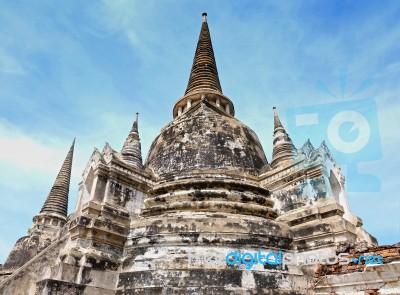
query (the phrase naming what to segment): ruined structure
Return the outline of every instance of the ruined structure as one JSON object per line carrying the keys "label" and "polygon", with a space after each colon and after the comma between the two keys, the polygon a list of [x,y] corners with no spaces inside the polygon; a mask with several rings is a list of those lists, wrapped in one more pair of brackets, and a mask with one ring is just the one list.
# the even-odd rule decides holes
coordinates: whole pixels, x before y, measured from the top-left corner
{"label": "ruined structure", "polygon": [[[370,286],[360,280],[341,293],[340,279],[333,279],[314,265],[269,265],[256,264],[248,271],[244,265],[232,265],[224,261],[191,260],[191,255],[225,255],[236,250],[253,253],[259,250],[309,253],[334,252],[340,247],[349,247],[354,244],[377,248],[377,241],[363,229],[361,219],[352,214],[347,201],[344,176],[324,142],[315,149],[309,140],[299,149],[295,148],[274,107],[273,151],[272,160],[268,162],[258,138],[254,131],[234,117],[235,109],[233,102],[223,94],[218,75],[206,14],[203,14],[202,25],[186,92],[173,106],[173,120],[163,128],[152,144],[145,163],[143,164],[137,116],[120,153],[106,144],[102,151],[95,149],[84,171],[75,211],[67,217],[67,205],[70,173],[72,164],[73,144],[40,213],[33,219],[34,223],[27,236],[17,241],[1,272],[0,293],[5,295],[90,294],[286,294],[351,294],[348,290],[363,294]],[[398,288],[398,274],[391,277],[389,291]],[[380,280],[376,277],[373,282],[375,290]],[[336,271],[334,278],[344,274]]]}

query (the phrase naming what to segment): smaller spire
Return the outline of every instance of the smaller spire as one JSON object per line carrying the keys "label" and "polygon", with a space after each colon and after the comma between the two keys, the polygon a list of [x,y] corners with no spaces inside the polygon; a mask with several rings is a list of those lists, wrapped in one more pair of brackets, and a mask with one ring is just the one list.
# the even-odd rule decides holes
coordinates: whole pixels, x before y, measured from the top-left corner
{"label": "smaller spire", "polygon": [[127,138],[121,151],[122,156],[125,161],[126,162],[136,167],[141,169],[142,167],[141,145],[140,140],[138,129],[138,117],[139,113],[136,113],[136,117],[134,121],[130,132]]}
{"label": "smaller spire", "polygon": [[292,160],[296,155],[296,149],[291,140],[289,136],[283,126],[279,118],[278,111],[277,113],[276,107],[273,107],[274,117],[274,123],[273,146],[273,153],[272,157],[271,166],[274,167],[278,166],[280,163]]}
{"label": "smaller spire", "polygon": [[65,220],[67,216],[68,204],[68,198],[73,158],[75,141],[75,137],[66,157],[60,170],[53,185],[45,202],[39,214],[46,214],[57,215]]}

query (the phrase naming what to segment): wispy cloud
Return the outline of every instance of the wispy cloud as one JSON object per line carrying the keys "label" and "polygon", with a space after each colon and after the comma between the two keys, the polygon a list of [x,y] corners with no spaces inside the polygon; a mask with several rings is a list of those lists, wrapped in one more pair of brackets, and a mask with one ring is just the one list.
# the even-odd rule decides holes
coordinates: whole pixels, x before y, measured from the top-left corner
{"label": "wispy cloud", "polygon": [[[70,141],[46,134],[26,134],[14,125],[0,118],[0,144],[1,148],[0,157],[0,185],[4,188],[11,190],[15,190],[16,193],[31,189],[36,190],[40,190],[45,196],[49,190],[59,171],[73,140]],[[78,159],[75,158],[72,173],[72,180],[75,185],[80,178],[85,164],[78,155]],[[12,201],[4,204],[6,206],[12,206]],[[37,196],[29,196],[32,198],[40,200]]]}
{"label": "wispy cloud", "polygon": [[0,154],[0,162],[10,164],[24,170],[28,170],[32,172],[43,172],[47,173],[49,172],[54,174],[59,169],[60,165],[57,161],[63,153],[65,153],[65,147],[63,152],[58,149],[55,149],[55,145],[60,143],[51,142],[47,145],[40,143],[36,140],[24,134],[16,127],[4,120],[0,120],[0,146],[2,146],[2,151]]}
{"label": "wispy cloud", "polygon": [[0,71],[5,72],[3,73],[11,74],[22,75],[26,73],[25,69],[22,66],[15,58],[10,55],[4,50],[0,48]]}

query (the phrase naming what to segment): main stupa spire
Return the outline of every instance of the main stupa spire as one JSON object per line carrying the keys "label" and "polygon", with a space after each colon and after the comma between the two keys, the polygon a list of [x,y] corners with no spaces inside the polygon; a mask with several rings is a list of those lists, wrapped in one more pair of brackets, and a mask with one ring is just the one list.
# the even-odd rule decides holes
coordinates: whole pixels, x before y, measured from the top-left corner
{"label": "main stupa spire", "polygon": [[207,21],[207,13],[202,13],[203,20],[201,29],[199,37],[191,71],[185,95],[194,92],[203,90],[210,91],[216,91],[222,94],[222,89],[220,83],[215,59],[211,39],[210,33]]}
{"label": "main stupa spire", "polygon": [[195,103],[204,99],[213,103],[230,115],[234,116],[234,106],[228,97],[223,95],[214,54],[209,27],[207,21],[207,13],[202,13],[202,24],[195,53],[187,87],[184,96],[177,101],[173,110],[173,116],[175,118],[192,107]]}

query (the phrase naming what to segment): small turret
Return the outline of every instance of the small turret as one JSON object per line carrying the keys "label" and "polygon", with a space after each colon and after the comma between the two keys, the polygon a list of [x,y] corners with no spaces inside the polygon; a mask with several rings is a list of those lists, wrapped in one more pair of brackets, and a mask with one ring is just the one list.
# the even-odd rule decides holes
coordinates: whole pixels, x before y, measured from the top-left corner
{"label": "small turret", "polygon": [[121,151],[122,156],[125,162],[136,167],[137,168],[141,169],[142,167],[142,163],[141,146],[139,134],[138,129],[138,117],[139,113],[136,113],[136,118],[134,122],[131,130],[127,138]]}
{"label": "small turret", "polygon": [[280,120],[277,112],[276,107],[273,107],[274,115],[274,123],[273,146],[273,153],[272,157],[271,166],[274,168],[285,162],[290,161],[296,156],[296,149],[291,140],[289,136],[283,126]]}

